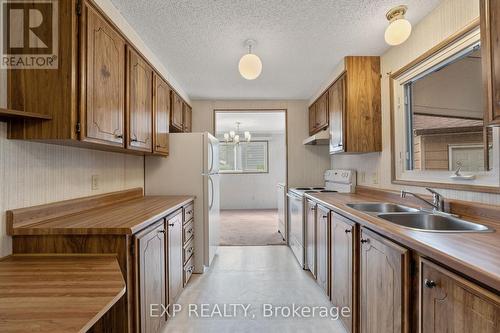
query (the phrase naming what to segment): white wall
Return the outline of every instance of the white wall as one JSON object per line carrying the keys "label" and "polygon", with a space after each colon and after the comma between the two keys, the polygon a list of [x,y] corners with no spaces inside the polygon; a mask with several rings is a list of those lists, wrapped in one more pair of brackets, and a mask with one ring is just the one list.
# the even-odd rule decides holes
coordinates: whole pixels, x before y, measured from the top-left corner
{"label": "white wall", "polygon": [[[382,118],[383,152],[363,155],[336,155],[331,158],[331,168],[352,168],[358,170],[358,183],[369,186],[399,190],[403,187],[391,184],[391,153],[390,140],[391,134],[390,113],[389,78],[388,73],[396,71],[471,22],[479,16],[479,0],[444,0],[439,6],[418,24],[414,27],[411,37],[402,45],[390,48],[381,58],[382,86]],[[484,193],[439,189],[440,193],[449,198],[474,201],[493,204],[500,204],[500,195]],[[417,192],[426,193],[422,187],[414,187],[406,186],[404,187]],[[362,180],[362,173],[366,175]]]}
{"label": "white wall", "polygon": [[255,174],[221,174],[220,179],[220,197],[221,209],[277,209],[277,205],[276,184],[285,182],[286,174],[286,167],[285,134],[273,134],[272,136],[262,137],[255,135],[254,140],[259,140],[264,139],[268,141],[269,159],[269,173]]}
{"label": "white wall", "polygon": [[330,167],[330,160],[328,150],[328,146],[305,146],[301,143],[308,135],[308,101],[302,101],[298,100],[292,101],[224,101],[192,100],[193,114],[193,131],[197,132],[208,131],[213,133],[214,125],[214,109],[226,109],[287,110],[287,122],[288,140],[287,144],[288,162],[288,186],[318,186],[324,184],[323,175],[324,171]]}
{"label": "white wall", "polygon": [[[78,148],[14,140],[7,140],[7,126],[6,122],[0,122],[0,257],[12,253],[11,238],[6,235],[6,226],[5,222],[6,210],[25,207],[80,197],[137,187],[143,187],[144,174],[143,167],[143,157],[139,156],[90,150]],[[99,175],[99,189],[92,192],[91,181],[92,175]]]}

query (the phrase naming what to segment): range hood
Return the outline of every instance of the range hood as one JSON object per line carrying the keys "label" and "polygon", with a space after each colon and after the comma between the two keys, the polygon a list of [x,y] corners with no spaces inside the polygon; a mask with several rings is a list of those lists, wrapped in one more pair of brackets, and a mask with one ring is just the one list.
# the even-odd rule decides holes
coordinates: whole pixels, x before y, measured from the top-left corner
{"label": "range hood", "polygon": [[303,144],[306,145],[328,145],[329,143],[329,131],[327,127],[326,129],[322,130],[319,132],[303,140]]}

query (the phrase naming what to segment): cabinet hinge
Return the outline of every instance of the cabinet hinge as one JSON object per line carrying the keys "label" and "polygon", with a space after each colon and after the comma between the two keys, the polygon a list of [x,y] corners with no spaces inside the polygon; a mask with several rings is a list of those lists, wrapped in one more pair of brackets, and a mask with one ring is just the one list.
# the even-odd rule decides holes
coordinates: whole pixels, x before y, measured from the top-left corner
{"label": "cabinet hinge", "polygon": [[76,132],[79,133],[81,132],[81,124],[79,121],[76,125]]}
{"label": "cabinet hinge", "polygon": [[77,16],[81,16],[82,12],[82,1],[80,0],[78,0],[76,4],[76,12]]}

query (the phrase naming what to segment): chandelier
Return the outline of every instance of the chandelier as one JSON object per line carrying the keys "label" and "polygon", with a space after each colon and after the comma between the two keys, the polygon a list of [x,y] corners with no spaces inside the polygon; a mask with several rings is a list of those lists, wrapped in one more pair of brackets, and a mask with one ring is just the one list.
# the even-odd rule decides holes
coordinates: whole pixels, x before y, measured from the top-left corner
{"label": "chandelier", "polygon": [[226,143],[230,143],[239,144],[242,138],[244,138],[246,142],[250,142],[251,138],[251,135],[249,131],[246,131],[242,133],[240,133],[240,128],[241,122],[236,122],[236,130],[229,131],[229,133],[224,133],[224,139]]}

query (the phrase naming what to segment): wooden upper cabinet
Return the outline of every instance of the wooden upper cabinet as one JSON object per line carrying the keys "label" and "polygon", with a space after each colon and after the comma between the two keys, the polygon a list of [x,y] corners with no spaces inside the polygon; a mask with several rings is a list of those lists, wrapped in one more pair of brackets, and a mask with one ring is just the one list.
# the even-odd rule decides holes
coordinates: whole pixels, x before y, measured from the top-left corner
{"label": "wooden upper cabinet", "polygon": [[321,288],[322,288],[328,296],[329,293],[329,229],[330,211],[326,208],[319,205],[317,206],[316,239],[316,279]]}
{"label": "wooden upper cabinet", "polygon": [[316,276],[316,219],[317,205],[314,201],[308,200],[306,202],[306,213],[305,211],[306,219],[305,227],[306,229],[306,248],[305,246],[306,254],[306,266],[315,278]]}
{"label": "wooden upper cabinet", "polygon": [[160,316],[156,317],[150,316],[150,304],[162,304],[166,305],[166,290],[165,229],[163,218],[160,222],[135,236],[136,250],[136,257],[138,279],[137,283],[140,326],[140,331],[151,333],[161,332],[165,322],[166,318]]}
{"label": "wooden upper cabinet", "polygon": [[316,131],[316,109],[317,105],[315,101],[309,108],[309,134],[311,135],[315,133]]}
{"label": "wooden upper cabinet", "polygon": [[420,282],[421,298],[419,313],[422,333],[493,333],[500,332],[500,296],[492,293],[460,277],[433,263],[421,258],[420,263],[421,278]]}
{"label": "wooden upper cabinet", "polygon": [[360,333],[398,333],[409,332],[409,306],[408,302],[409,288],[409,251],[403,248],[389,240],[362,227],[361,235],[360,268],[361,277],[360,282]]}
{"label": "wooden upper cabinet", "polygon": [[192,110],[190,106],[184,103],[183,108],[183,131],[188,133],[192,132]]}
{"label": "wooden upper cabinet", "polygon": [[357,285],[358,278],[357,273],[357,229],[355,223],[336,213],[332,213],[330,235],[331,242],[330,265],[330,271],[331,291],[330,296],[332,304],[340,309],[344,307],[351,309],[351,316],[341,316],[340,319],[348,333],[356,332],[357,313]]}
{"label": "wooden upper cabinet", "polygon": [[328,92],[326,92],[318,99],[317,104],[317,106],[315,112],[315,131],[319,131],[327,127],[329,119],[328,118]]}
{"label": "wooden upper cabinet", "polygon": [[380,152],[382,148],[381,105],[381,91],[380,56],[347,56],[343,60],[344,71],[333,83],[309,108],[309,127],[310,135],[314,134],[329,126],[330,146],[330,153],[359,153]]}
{"label": "wooden upper cabinet", "polygon": [[344,135],[345,105],[345,76],[343,75],[328,89],[329,123],[330,140],[329,146],[330,153],[343,152],[344,150],[344,143],[345,139]]}
{"label": "wooden upper cabinet", "polygon": [[182,132],[183,130],[183,106],[184,102],[176,92],[172,90],[171,92],[172,110],[170,120],[170,124],[173,131]]}
{"label": "wooden upper cabinet", "polygon": [[84,27],[82,33],[85,37],[81,39],[82,43],[81,49],[84,50],[82,60],[82,77],[85,83],[85,87],[81,112],[82,139],[88,141],[123,146],[124,138],[125,92],[125,50],[126,44],[124,38],[91,6],[85,1],[82,19]]}
{"label": "wooden upper cabinet", "polygon": [[483,79],[485,91],[485,115],[484,119],[485,125],[489,125],[500,126],[500,2],[492,0],[480,0],[481,48],[483,72]]}
{"label": "wooden upper cabinet", "polygon": [[154,77],[154,98],[153,119],[154,117],[153,126],[153,151],[155,154],[168,155],[169,151],[169,127],[171,107],[171,102],[170,98],[171,90],[169,86],[162,78],[155,74]]}
{"label": "wooden upper cabinet", "polygon": [[153,70],[143,58],[136,53],[133,49],[129,48],[128,53],[128,103],[127,122],[128,126],[127,137],[127,148],[149,152],[152,152],[152,125],[153,103]]}
{"label": "wooden upper cabinet", "polygon": [[184,282],[183,269],[183,224],[182,211],[167,220],[168,244],[168,286],[169,304],[175,303],[183,289]]}

